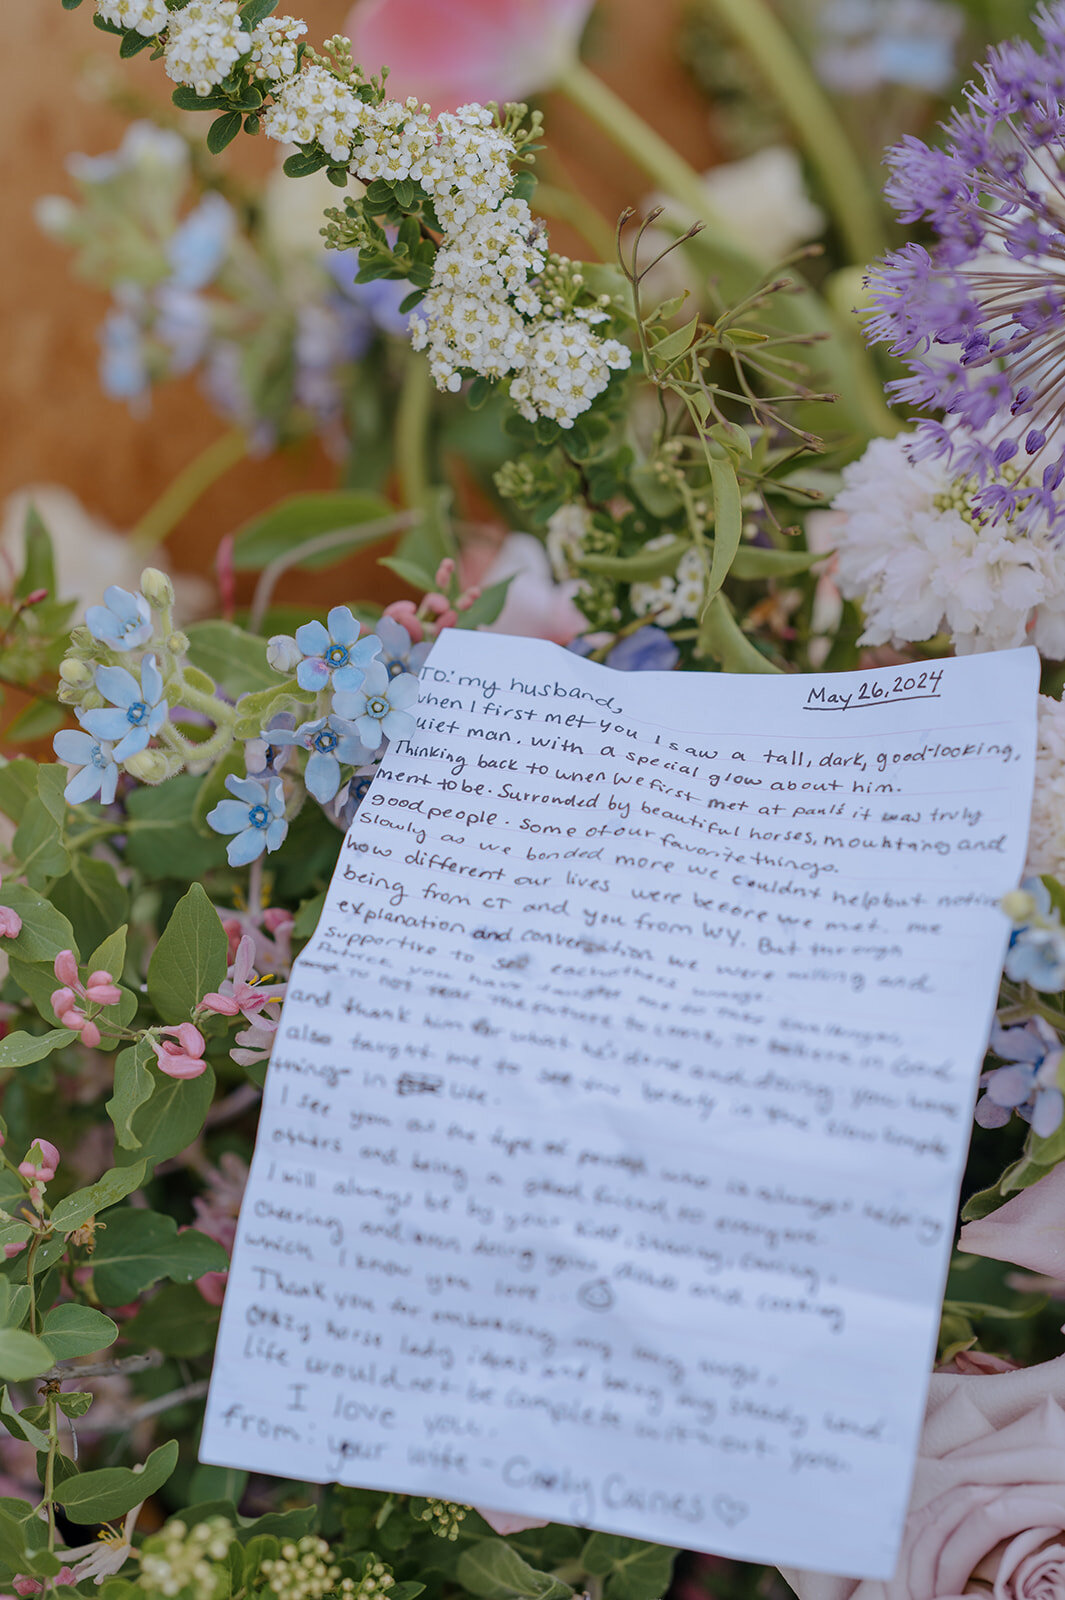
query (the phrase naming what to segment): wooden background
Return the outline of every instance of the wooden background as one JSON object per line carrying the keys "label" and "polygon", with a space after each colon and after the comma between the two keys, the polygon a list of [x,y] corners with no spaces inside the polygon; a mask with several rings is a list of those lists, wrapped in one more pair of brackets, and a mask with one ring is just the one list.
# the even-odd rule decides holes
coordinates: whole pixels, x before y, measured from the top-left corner
{"label": "wooden background", "polygon": [[[92,27],[92,0],[69,14],[54,0],[3,0],[6,47],[0,72],[0,172],[6,227],[0,267],[0,503],[14,490],[46,482],[65,484],[96,515],[119,531],[131,527],[179,470],[225,429],[190,379],[158,388],[150,417],[141,421],[101,392],[96,376],[97,332],[108,298],[72,277],[68,251],[40,234],[32,211],[39,195],[70,192],[64,161],[72,151],[94,154],[115,148],[129,117],[111,104],[115,94],[144,105],[169,105],[169,83],[159,62],[118,62],[116,40]],[[701,168],[712,161],[706,109],[673,51],[677,0],[602,0],[590,34],[589,65]],[[285,493],[334,484],[336,468],[310,443],[263,461],[243,462],[212,489],[168,539],[172,569],[209,572],[219,538]],[[578,112],[549,98],[545,103],[550,141],[586,193],[611,217],[646,194],[649,185]],[[349,0],[305,0],[288,8],[307,18],[312,41],[339,30]],[[249,174],[268,171],[277,159],[277,147],[245,138],[218,158]],[[350,593],[388,598],[365,561],[330,577],[328,593],[335,594],[339,575]],[[552,229],[558,247],[572,248],[561,229]]]}

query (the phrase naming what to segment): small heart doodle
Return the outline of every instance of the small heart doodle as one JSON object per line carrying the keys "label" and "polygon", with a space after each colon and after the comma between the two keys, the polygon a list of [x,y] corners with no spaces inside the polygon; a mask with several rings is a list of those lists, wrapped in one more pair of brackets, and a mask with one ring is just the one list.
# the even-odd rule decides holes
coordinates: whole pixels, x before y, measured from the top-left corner
{"label": "small heart doodle", "polygon": [[749,1513],[749,1506],[744,1502],[735,1499],[725,1494],[717,1494],[712,1501],[712,1508],[716,1516],[729,1528],[733,1528],[743,1521]]}

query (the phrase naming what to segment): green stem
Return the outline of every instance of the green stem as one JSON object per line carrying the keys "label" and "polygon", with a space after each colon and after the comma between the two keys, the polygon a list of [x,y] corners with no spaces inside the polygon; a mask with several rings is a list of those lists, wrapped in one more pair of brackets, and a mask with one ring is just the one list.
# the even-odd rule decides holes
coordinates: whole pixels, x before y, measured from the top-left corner
{"label": "green stem", "polygon": [[432,381],[428,363],[423,354],[411,352],[407,359],[400,391],[395,421],[395,459],[403,503],[411,508],[422,505],[429,488],[427,437],[431,408]]}
{"label": "green stem", "polygon": [[49,1390],[46,1397],[48,1416],[49,1446],[45,1464],[44,1496],[48,1526],[48,1551],[54,1551],[56,1542],[56,1525],[54,1497],[54,1486],[55,1460],[59,1445],[57,1419],[57,1408],[55,1395]]}
{"label": "green stem", "polygon": [[[838,396],[839,411],[835,414],[824,405],[804,409],[804,417],[817,429],[834,419],[838,427],[866,438],[897,433],[899,425],[885,403],[880,378],[855,328],[839,319],[831,307],[806,284],[801,293],[776,295],[772,308],[774,319],[798,338],[829,337],[805,358]],[[690,214],[707,221],[710,206],[700,175],[627,104],[580,63],[575,64],[555,86],[610,136],[659,189],[673,197]],[[728,233],[727,225],[715,217],[686,247],[697,255],[703,271],[713,275],[725,303],[750,296],[752,286],[765,279],[765,264],[758,261]]]}
{"label": "green stem", "polygon": [[129,542],[136,548],[147,551],[159,546],[202,496],[218,479],[245,457],[247,450],[247,440],[243,430],[231,430],[217,439],[182,469],[136,524],[129,537]]}
{"label": "green stem", "polygon": [[712,11],[747,52],[802,143],[851,259],[861,266],[883,253],[886,247],[877,201],[864,171],[855,156],[849,136],[802,53],[767,0],[699,0],[704,10]]}

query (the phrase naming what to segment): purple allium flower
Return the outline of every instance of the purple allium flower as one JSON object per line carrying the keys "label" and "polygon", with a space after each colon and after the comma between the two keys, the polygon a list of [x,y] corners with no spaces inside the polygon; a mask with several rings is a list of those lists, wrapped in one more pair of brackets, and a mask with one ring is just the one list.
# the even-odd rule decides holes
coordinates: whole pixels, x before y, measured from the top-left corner
{"label": "purple allium flower", "polygon": [[1035,11],[1043,49],[1017,40],[996,47],[966,90],[967,106],[952,115],[942,150],[909,136],[889,153],[888,197],[904,222],[925,220],[938,236],[929,248],[910,243],[875,266],[870,278],[874,310],[866,334],[908,360],[910,374],[889,386],[895,402],[946,413],[949,425],[924,420],[915,441],[914,456],[949,456],[958,479],[972,479],[974,508],[992,522],[1007,521],[1019,532],[1045,525],[1057,533],[1065,527],[1065,382],[1065,182],[1059,167],[1065,148],[1065,0]]}

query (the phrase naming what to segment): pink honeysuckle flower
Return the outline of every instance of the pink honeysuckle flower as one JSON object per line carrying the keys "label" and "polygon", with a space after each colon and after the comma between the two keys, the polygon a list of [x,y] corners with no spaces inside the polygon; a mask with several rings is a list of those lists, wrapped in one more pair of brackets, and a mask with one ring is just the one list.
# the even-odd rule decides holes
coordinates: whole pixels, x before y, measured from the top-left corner
{"label": "pink honeysuckle flower", "polygon": [[26,1248],[27,1240],[8,1243],[3,1246],[3,1253],[6,1260],[9,1260],[13,1258]]}
{"label": "pink honeysuckle flower", "polygon": [[81,992],[78,970],[77,961],[72,950],[67,949],[59,952],[55,958],[54,965],[55,976],[61,984],[77,992]]}
{"label": "pink honeysuckle flower", "polygon": [[409,635],[413,644],[421,643],[424,638],[424,629],[418,616],[416,603],[410,600],[401,600],[392,603],[385,607],[384,616],[390,617],[405,628]]}
{"label": "pink honeysuckle flower", "polygon": [[510,1512],[473,1507],[483,1519],[498,1535],[503,1536],[549,1525],[546,1520],[533,1518]]}
{"label": "pink honeysuckle flower", "polygon": [[[44,1586],[43,1581],[24,1574],[18,1574],[12,1580],[12,1586],[18,1596],[25,1597],[43,1592]],[[70,1586],[77,1582],[73,1569],[64,1565],[51,1581],[53,1587]]]}
{"label": "pink honeysuckle flower", "polygon": [[163,1028],[159,1032],[172,1037],[150,1040],[159,1070],[175,1079],[190,1079],[200,1076],[206,1069],[206,1062],[202,1059],[206,1044],[201,1032],[190,1022]]}
{"label": "pink honeysuckle flower", "polygon": [[11,908],[0,906],[0,937],[17,938],[21,931],[22,925],[22,918]]}
{"label": "pink honeysuckle flower", "polygon": [[466,102],[517,101],[554,84],[576,57],[580,38],[594,0],[362,0],[350,13],[342,30],[351,38],[355,58],[370,72],[389,66],[389,94],[401,99],[412,94],[430,103],[434,111],[453,110]]}
{"label": "pink honeysuckle flower", "polygon": [[116,1005],[121,999],[121,991],[114,981],[111,974],[105,970],[99,968],[90,974],[85,986],[85,996],[95,1003],[103,1005]]}
{"label": "pink honeysuckle flower", "polygon": [[230,1051],[231,1059],[239,1065],[250,1066],[270,1058],[280,1017],[280,1006],[274,1006],[271,1015],[265,1010],[255,1017],[250,1026],[236,1035],[236,1047]]}
{"label": "pink honeysuckle flower", "polygon": [[267,983],[253,977],[255,957],[255,940],[249,935],[244,935],[240,940],[235,957],[219,990],[203,996],[199,1007],[216,1014],[232,1017],[241,1014],[252,1023],[266,1005],[282,996],[287,984]]}
{"label": "pink honeysuckle flower", "polygon": [[116,1005],[121,999],[122,992],[109,972],[103,969],[94,970],[84,985],[79,978],[77,961],[72,950],[63,950],[57,954],[54,963],[54,972],[61,985],[50,997],[53,1008],[62,1025],[79,1034],[83,1045],[95,1049],[101,1043],[101,1032],[96,1022],[89,1018],[78,1003],[78,999],[102,1006]]}
{"label": "pink honeysuckle flower", "polygon": [[48,1140],[38,1138],[32,1142],[25,1159],[19,1165],[18,1170],[24,1177],[41,1182],[48,1182],[54,1177],[61,1159],[58,1149]]}

